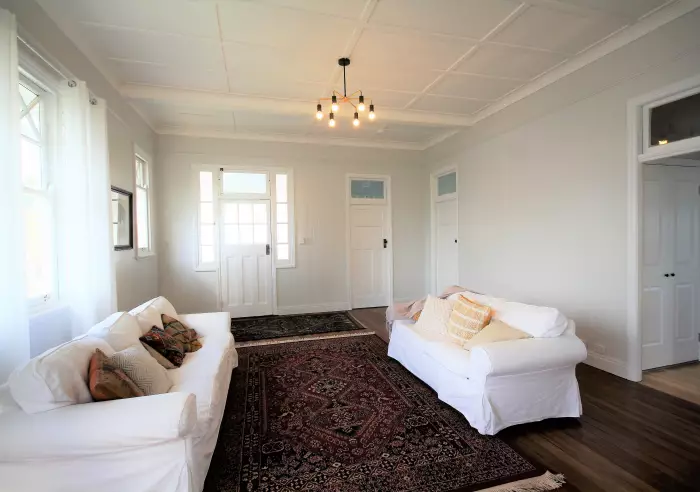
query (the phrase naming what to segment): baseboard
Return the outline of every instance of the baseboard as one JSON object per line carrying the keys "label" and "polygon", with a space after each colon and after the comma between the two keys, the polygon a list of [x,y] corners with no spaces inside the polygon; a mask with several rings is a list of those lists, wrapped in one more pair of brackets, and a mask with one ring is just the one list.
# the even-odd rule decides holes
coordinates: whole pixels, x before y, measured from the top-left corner
{"label": "baseboard", "polygon": [[587,359],[583,362],[591,366],[610,373],[625,379],[628,379],[628,372],[626,364],[621,360],[614,358],[594,353],[589,351]]}
{"label": "baseboard", "polygon": [[334,303],[318,304],[290,306],[278,306],[277,310],[277,314],[282,315],[304,314],[325,312],[342,311],[346,311],[350,309],[349,303],[345,302],[338,302]]}

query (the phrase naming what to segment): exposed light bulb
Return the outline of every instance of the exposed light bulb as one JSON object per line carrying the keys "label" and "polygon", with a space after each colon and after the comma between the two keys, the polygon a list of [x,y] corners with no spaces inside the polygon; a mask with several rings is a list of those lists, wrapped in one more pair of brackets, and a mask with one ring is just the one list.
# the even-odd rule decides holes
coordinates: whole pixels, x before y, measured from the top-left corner
{"label": "exposed light bulb", "polygon": [[370,120],[374,120],[376,116],[374,110],[374,105],[372,104],[370,104],[369,109],[369,118]]}
{"label": "exposed light bulb", "polygon": [[317,104],[317,109],[316,118],[319,120],[323,119],[323,115],[322,106],[321,104]]}
{"label": "exposed light bulb", "polygon": [[328,123],[329,127],[335,127],[336,124],[333,111],[329,115],[329,121]]}
{"label": "exposed light bulb", "polygon": [[356,127],[358,127],[360,123],[359,118],[359,116],[357,112],[354,113],[353,125]]}
{"label": "exposed light bulb", "polygon": [[659,145],[663,145],[668,144],[668,140],[666,139],[662,140],[659,140],[658,143]]}
{"label": "exposed light bulb", "polygon": [[363,111],[365,110],[364,96],[360,94],[359,99],[359,103],[357,107],[358,111],[362,112]]}
{"label": "exposed light bulb", "polygon": [[333,95],[332,98],[332,105],[331,107],[333,112],[337,112],[339,108],[339,106],[337,100],[337,96]]}

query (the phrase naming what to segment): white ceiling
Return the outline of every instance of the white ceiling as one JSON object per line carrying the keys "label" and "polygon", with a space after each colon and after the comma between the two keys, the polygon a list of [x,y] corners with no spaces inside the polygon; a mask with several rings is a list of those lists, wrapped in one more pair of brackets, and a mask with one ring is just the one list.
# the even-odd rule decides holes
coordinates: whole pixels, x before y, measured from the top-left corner
{"label": "white ceiling", "polygon": [[[127,96],[159,133],[214,134],[226,137],[337,143],[405,148],[425,148],[454,133],[514,91],[522,90],[551,69],[571,62],[586,49],[634,25],[659,7],[670,8],[671,0],[165,0],[38,0],[45,10],[93,62]],[[351,126],[348,107],[341,110],[336,129],[314,119],[315,103],[334,88],[342,91],[342,72],[337,66],[337,58],[349,55],[348,92],[360,89],[376,104],[378,118],[374,123],[362,118],[359,129]],[[259,98],[276,99],[274,104]]]}

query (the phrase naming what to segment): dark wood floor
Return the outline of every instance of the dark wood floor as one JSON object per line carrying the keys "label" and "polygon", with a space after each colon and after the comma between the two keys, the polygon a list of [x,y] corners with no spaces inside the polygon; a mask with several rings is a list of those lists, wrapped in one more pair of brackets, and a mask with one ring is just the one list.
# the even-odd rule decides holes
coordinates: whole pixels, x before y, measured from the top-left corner
{"label": "dark wood floor", "polygon": [[[583,404],[583,416],[579,419],[557,419],[505,429],[497,435],[529,459],[554,472],[564,474],[568,482],[563,491],[700,491],[700,406],[639,384],[630,382],[583,364],[580,364],[577,373]],[[386,337],[382,309],[351,311],[361,323]]]}

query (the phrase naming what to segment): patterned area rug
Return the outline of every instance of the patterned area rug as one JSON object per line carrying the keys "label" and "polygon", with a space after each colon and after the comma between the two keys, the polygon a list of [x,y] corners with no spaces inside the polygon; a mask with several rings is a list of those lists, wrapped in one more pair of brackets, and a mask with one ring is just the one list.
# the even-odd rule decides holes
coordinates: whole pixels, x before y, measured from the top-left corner
{"label": "patterned area rug", "polygon": [[470,427],[462,415],[438,400],[436,394],[386,354],[387,345],[375,336],[354,337],[250,347],[239,349],[240,365],[234,372],[220,434],[204,490],[208,492],[259,491],[277,492],[299,491],[469,491],[507,484],[494,490],[522,491],[551,490],[559,487],[563,479],[541,471],[498,438],[483,436]]}
{"label": "patterned area rug", "polygon": [[236,342],[241,342],[301,336],[320,334],[325,333],[351,331],[364,329],[350,318],[346,312],[332,312],[326,313],[282,316],[270,316],[233,319],[231,329]]}

